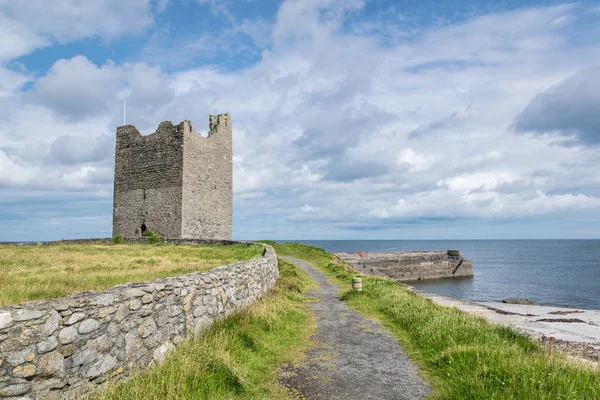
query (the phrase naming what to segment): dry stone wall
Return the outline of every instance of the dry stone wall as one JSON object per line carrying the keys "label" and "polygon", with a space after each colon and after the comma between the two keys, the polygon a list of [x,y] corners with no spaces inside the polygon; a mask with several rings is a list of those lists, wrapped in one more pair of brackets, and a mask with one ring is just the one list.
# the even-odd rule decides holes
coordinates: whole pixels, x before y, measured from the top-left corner
{"label": "dry stone wall", "polygon": [[159,279],[151,282],[124,284],[105,291],[83,293],[69,297],[0,308],[0,399],[56,399],[73,398],[78,394],[110,379],[161,361],[178,343],[191,334],[199,332],[211,325],[214,320],[252,304],[273,287],[279,275],[276,254],[271,246],[267,246],[261,258],[220,267],[207,272],[199,272],[177,277]]}
{"label": "dry stone wall", "polygon": [[368,274],[379,275],[402,281],[467,276],[473,276],[473,266],[471,261],[463,259],[461,252],[457,250],[440,250],[435,251],[393,252],[365,252],[362,256],[358,253],[335,253],[339,258],[353,265],[361,272]]}

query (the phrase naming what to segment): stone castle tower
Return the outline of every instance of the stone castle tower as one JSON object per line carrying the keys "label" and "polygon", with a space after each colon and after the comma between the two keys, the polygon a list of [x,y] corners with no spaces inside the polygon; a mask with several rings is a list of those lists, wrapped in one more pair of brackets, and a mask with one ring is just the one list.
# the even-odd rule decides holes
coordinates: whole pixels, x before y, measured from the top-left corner
{"label": "stone castle tower", "polygon": [[232,231],[232,123],[230,113],[209,117],[210,129],[208,137],[203,137],[196,132],[191,122],[186,120],[175,126],[171,121],[161,122],[156,132],[144,137],[134,125],[117,127],[113,214],[113,236],[121,235],[126,238],[140,238],[146,230],[155,230],[167,238],[177,238],[231,240]]}

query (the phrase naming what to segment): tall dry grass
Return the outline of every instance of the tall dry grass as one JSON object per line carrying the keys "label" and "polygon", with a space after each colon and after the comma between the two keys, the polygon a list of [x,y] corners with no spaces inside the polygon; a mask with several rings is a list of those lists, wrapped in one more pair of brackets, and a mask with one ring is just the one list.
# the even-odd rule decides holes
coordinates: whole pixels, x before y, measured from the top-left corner
{"label": "tall dry grass", "polygon": [[79,292],[104,289],[127,282],[138,282],[208,270],[218,266],[259,257],[263,254],[264,248],[259,245],[248,244],[222,245],[164,245],[99,243],[97,244],[77,244],[46,246],[0,246],[0,306],[20,303],[28,301],[62,297]]}

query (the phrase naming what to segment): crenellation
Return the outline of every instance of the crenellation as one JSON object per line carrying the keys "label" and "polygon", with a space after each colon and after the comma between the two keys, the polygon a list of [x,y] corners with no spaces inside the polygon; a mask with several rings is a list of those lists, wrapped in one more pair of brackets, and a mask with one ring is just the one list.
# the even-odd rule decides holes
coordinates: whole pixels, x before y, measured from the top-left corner
{"label": "crenellation", "polygon": [[209,121],[209,137],[218,132],[222,131],[226,132],[231,129],[231,118],[230,114],[223,114],[215,116],[210,116]]}

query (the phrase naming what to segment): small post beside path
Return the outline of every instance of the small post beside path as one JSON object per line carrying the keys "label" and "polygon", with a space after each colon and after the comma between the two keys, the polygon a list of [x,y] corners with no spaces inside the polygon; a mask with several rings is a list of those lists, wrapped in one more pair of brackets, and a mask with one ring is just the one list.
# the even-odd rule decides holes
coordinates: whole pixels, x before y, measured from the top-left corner
{"label": "small post beside path", "polygon": [[352,278],[352,288],[353,290],[362,291],[362,278],[361,278],[356,277]]}

